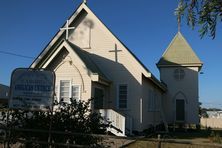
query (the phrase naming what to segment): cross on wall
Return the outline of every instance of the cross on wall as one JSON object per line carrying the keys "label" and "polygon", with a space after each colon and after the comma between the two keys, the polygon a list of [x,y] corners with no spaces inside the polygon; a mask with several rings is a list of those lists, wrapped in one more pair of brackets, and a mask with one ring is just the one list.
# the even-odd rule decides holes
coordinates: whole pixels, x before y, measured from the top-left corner
{"label": "cross on wall", "polygon": [[66,32],[66,40],[68,40],[69,32],[69,30],[74,30],[76,28],[74,27],[69,27],[69,19],[68,21],[67,19],[66,24],[64,28],[60,28],[60,30],[65,30]]}
{"label": "cross on wall", "polygon": [[115,45],[115,49],[113,50],[108,51],[110,52],[114,52],[115,54],[115,61],[118,62],[118,52],[121,52],[123,50],[118,50],[117,45],[116,43]]}

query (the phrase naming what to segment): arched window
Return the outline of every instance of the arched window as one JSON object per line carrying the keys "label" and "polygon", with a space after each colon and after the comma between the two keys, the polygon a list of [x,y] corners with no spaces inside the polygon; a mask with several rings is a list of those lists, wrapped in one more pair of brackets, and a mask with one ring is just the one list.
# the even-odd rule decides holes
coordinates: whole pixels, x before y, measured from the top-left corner
{"label": "arched window", "polygon": [[176,80],[180,80],[184,79],[185,75],[185,71],[181,68],[176,68],[178,69],[175,69],[174,73],[174,77]]}

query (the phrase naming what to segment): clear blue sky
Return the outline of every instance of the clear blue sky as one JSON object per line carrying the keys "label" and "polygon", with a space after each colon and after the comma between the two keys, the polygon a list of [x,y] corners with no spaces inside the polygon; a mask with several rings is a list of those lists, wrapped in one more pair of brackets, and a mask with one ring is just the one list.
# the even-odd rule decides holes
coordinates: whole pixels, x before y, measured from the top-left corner
{"label": "clear blue sky", "polygon": [[[88,5],[93,12],[111,29],[114,34],[118,36],[120,40],[124,42],[135,54],[154,74],[159,79],[159,72],[155,65],[174,36],[177,32],[177,23],[174,11],[177,5],[177,1],[169,0],[111,0],[88,0]],[[43,49],[82,1],[83,0],[0,0],[0,51],[12,52],[32,57],[36,57]],[[213,40],[207,37],[201,40],[197,30],[192,30],[183,22],[181,30],[182,33],[201,60],[204,62],[204,66],[202,70],[204,74],[200,76],[200,100],[205,106],[222,108],[222,75],[222,70],[221,66],[222,60],[222,26],[220,23],[216,39]],[[31,64],[33,60],[9,55],[1,54],[0,52],[0,83],[9,85],[11,72],[16,68],[21,67],[27,67]]]}

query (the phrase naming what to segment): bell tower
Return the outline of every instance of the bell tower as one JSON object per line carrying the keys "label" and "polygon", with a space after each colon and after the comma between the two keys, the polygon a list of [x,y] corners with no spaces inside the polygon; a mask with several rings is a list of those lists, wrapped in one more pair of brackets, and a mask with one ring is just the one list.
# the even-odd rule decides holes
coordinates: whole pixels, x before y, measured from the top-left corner
{"label": "bell tower", "polygon": [[167,122],[170,124],[178,123],[185,124],[199,124],[198,107],[199,109],[199,96],[198,92],[199,88],[198,76],[201,68],[203,64],[197,56],[186,40],[180,32],[178,32],[158,62],[157,66],[160,72],[160,79],[163,83],[167,85],[167,92],[164,97],[163,102],[164,110]]}

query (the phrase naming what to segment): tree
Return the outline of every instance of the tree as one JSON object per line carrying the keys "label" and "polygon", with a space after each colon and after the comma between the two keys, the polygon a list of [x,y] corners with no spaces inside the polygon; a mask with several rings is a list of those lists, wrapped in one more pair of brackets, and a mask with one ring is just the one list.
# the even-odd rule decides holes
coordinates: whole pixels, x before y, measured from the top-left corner
{"label": "tree", "polygon": [[[105,134],[106,130],[110,123],[105,121],[98,113],[94,112],[90,109],[90,101],[84,102],[86,101],[77,101],[74,99],[70,99],[71,103],[67,103],[63,102],[55,103],[57,109],[51,115],[49,112],[33,111],[14,110],[9,112],[1,111],[2,118],[0,122],[10,129],[32,129],[33,131],[26,132],[17,130],[13,130],[7,133],[10,139],[10,143],[15,143],[19,140],[31,141],[24,144],[27,147],[49,147],[41,142],[47,142],[49,136],[48,132],[50,127],[50,120],[52,123],[51,130],[56,132],[51,134],[51,138],[54,143],[65,143],[69,142],[71,144],[83,145],[101,147],[98,143],[103,139],[100,137],[93,136],[93,134]],[[62,134],[58,132],[61,132],[72,133],[70,134]],[[35,132],[39,130],[41,132]]]}
{"label": "tree", "polygon": [[208,34],[214,39],[216,35],[216,28],[218,23],[221,22],[222,22],[222,0],[180,0],[178,6],[175,11],[175,13],[177,16],[180,21],[180,19],[181,17],[186,16],[187,20],[187,24],[192,27],[193,30],[196,25],[200,25],[199,33],[200,33],[201,38]]}
{"label": "tree", "polygon": [[202,104],[203,103],[199,102],[199,117],[202,118],[200,117],[208,118],[207,109],[203,107],[202,108]]}

